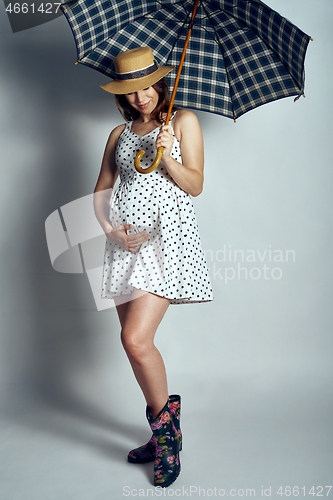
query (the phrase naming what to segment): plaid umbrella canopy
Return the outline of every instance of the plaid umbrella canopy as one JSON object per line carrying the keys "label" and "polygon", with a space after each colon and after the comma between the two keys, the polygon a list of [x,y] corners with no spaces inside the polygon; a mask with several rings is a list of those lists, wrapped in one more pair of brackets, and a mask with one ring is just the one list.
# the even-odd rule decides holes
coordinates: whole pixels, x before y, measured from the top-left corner
{"label": "plaid umbrella canopy", "polygon": [[[191,22],[194,0],[72,0],[60,6],[71,27],[76,42],[78,61],[112,78],[116,78],[113,61],[117,53],[140,46],[150,46],[159,65],[179,65],[186,36],[190,27],[192,32],[177,90],[175,105],[219,114],[235,119],[251,109],[279,98],[302,95],[304,91],[304,60],[310,37],[286,19],[259,0],[199,0],[195,18]],[[173,72],[166,77],[172,87],[176,78]]]}

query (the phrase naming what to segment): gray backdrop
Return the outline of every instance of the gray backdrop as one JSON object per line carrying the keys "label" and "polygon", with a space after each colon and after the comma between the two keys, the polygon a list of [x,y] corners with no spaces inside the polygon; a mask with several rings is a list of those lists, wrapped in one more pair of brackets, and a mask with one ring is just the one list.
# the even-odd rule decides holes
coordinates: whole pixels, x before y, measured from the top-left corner
{"label": "gray backdrop", "polygon": [[[246,489],[253,488],[257,497],[283,498],[279,491],[296,496],[327,495],[332,479],[332,211],[330,202],[332,194],[332,0],[270,0],[268,4],[312,36],[306,59],[306,98],[294,103],[292,98],[271,103],[242,116],[236,123],[223,117],[198,112],[205,139],[205,190],[194,202],[215,296],[214,303],[170,307],[158,331],[156,342],[166,362],[170,393],[182,394],[182,423],[184,439],[181,477],[164,494],[196,498],[207,496],[250,496]],[[1,57],[1,282],[1,473],[0,492],[2,500],[43,499],[101,500],[149,493],[152,483],[152,464],[137,466],[126,463],[127,451],[151,436],[145,418],[145,403],[120,344],[118,320],[114,308],[97,311],[86,274],[61,274],[52,269],[47,249],[44,224],[48,215],[63,205],[91,193],[96,182],[107,136],[122,121],[111,96],[98,88],[107,79],[91,69],[75,64],[76,48],[69,26],[63,16],[44,25],[13,34],[1,3],[0,45]]]}

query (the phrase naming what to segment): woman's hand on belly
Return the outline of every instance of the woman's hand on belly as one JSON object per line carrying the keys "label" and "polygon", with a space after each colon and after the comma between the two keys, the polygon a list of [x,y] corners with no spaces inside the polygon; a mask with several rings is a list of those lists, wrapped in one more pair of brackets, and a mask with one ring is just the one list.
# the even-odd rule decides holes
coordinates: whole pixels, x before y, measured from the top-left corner
{"label": "woman's hand on belly", "polygon": [[144,230],[139,232],[135,234],[127,234],[127,231],[131,228],[131,224],[128,224],[114,227],[110,232],[106,233],[108,240],[118,245],[122,248],[129,251],[136,253],[139,251],[141,245],[146,242],[149,238],[149,234]]}

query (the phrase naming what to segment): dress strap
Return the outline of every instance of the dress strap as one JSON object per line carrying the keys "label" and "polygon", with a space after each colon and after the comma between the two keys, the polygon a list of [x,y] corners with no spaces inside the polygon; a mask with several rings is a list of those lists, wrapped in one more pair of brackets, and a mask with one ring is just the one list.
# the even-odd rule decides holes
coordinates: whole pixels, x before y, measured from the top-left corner
{"label": "dress strap", "polygon": [[174,136],[175,135],[174,130],[174,126],[173,128],[172,122],[176,115],[177,111],[177,110],[173,112],[172,113],[170,117],[169,123],[173,131]]}
{"label": "dress strap", "polygon": [[173,111],[170,117],[170,121],[172,121],[174,118],[178,110],[174,111]]}
{"label": "dress strap", "polygon": [[133,122],[131,121],[126,121],[126,128],[127,130],[131,130],[131,127]]}

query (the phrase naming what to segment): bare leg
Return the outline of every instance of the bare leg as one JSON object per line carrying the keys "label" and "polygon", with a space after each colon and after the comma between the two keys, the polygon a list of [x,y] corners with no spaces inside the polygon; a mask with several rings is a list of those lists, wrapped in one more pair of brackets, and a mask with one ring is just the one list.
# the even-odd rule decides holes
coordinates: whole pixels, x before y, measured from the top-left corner
{"label": "bare leg", "polygon": [[134,291],[132,299],[129,302],[117,305],[117,310],[122,327],[121,340],[130,362],[136,378],[142,390],[150,410],[152,417],[156,416],[163,407],[168,399],[168,392],[166,374],[164,363],[160,353],[154,344],[154,338],[157,328],[161,321],[169,305],[170,300],[150,293],[140,294],[140,291]]}

